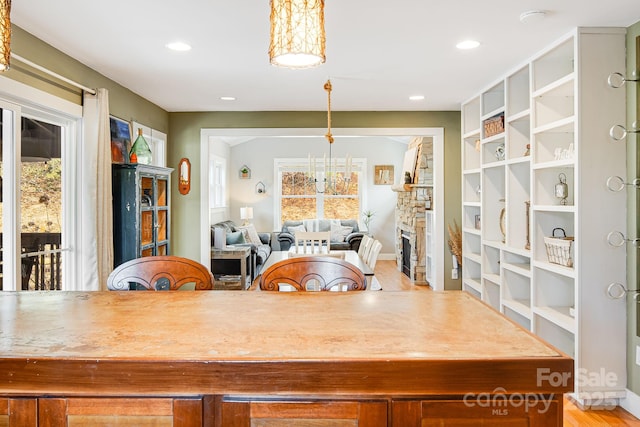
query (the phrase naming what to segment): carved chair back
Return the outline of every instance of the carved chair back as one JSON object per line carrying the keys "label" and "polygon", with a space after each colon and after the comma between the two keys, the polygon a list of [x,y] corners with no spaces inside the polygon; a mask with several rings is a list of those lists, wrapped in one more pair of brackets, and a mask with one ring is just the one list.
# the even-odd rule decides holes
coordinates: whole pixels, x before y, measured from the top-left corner
{"label": "carved chair back", "polygon": [[212,274],[207,267],[195,261],[181,257],[168,255],[166,256],[158,256],[144,257],[128,261],[115,268],[110,274],[107,281],[108,290],[126,291],[131,290],[177,290],[187,284],[194,284],[194,290],[213,290],[214,279]]}
{"label": "carved chair back", "polygon": [[271,291],[291,290],[298,291],[357,291],[366,290],[366,279],[362,271],[352,264],[336,257],[311,256],[307,257],[291,257],[275,263],[262,272],[259,281],[260,290]]}

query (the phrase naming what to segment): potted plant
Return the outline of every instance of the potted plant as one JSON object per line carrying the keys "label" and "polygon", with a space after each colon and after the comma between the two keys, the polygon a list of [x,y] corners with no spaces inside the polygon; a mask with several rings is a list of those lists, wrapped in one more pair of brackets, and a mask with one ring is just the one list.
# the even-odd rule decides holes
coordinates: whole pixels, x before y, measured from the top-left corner
{"label": "potted plant", "polygon": [[370,210],[367,210],[363,212],[363,221],[367,229],[367,232],[370,232],[370,224],[372,220],[372,218],[375,214],[376,213]]}

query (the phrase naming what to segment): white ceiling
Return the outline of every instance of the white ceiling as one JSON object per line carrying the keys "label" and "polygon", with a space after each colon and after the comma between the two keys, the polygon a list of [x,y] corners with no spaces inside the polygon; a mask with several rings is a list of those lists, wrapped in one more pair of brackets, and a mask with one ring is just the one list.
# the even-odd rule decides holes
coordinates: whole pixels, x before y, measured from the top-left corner
{"label": "white ceiling", "polygon": [[[459,110],[460,104],[539,51],[577,26],[629,26],[640,20],[640,0],[451,0],[443,1],[407,0],[325,0],[327,62],[316,69],[290,70],[270,66],[267,52],[269,43],[269,0],[109,0],[20,0],[13,2],[11,15],[13,23],[168,111],[217,111],[326,110],[326,94],[322,86],[329,77],[333,83],[332,110],[388,111],[431,110]],[[522,24],[519,19],[520,13],[535,9],[546,10],[546,17],[542,22]],[[178,53],[167,50],[164,45],[178,39],[194,46],[190,52]],[[471,51],[461,51],[455,48],[456,43],[469,37],[481,41],[480,47]],[[408,96],[423,94],[425,101],[409,101]],[[235,96],[237,101],[220,101],[220,96]],[[37,64],[38,58],[27,58]]]}

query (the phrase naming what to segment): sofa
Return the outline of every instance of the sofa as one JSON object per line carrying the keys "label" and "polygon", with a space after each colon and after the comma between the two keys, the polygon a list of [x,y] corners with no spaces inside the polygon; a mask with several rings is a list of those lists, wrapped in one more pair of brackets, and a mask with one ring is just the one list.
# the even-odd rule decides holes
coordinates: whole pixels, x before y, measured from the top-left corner
{"label": "sofa", "polygon": [[271,244],[271,233],[256,233],[260,243],[250,241],[251,237],[248,232],[253,226],[248,227],[238,225],[231,220],[227,220],[211,225],[211,246],[215,246],[215,229],[220,228],[224,230],[226,238],[226,245],[247,245],[251,247],[252,263],[255,267],[252,276],[252,280],[256,278],[262,267],[268,258],[272,251]]}
{"label": "sofa", "polygon": [[307,219],[299,221],[284,221],[281,232],[277,235],[281,250],[286,251],[295,243],[294,231],[331,231],[331,239],[330,246],[332,250],[351,250],[358,251],[363,235],[359,230],[358,221],[353,219],[340,220],[318,219]]}

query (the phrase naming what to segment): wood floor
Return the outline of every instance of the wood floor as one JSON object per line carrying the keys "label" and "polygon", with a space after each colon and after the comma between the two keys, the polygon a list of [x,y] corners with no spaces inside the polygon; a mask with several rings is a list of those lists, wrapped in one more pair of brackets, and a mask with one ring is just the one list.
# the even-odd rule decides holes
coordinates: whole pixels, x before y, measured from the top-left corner
{"label": "wood floor", "polygon": [[[627,426],[636,426],[640,427],[640,421],[632,415],[623,409],[619,407],[613,410],[582,410],[575,405],[571,400],[564,398],[564,420],[563,425],[566,427],[584,427]],[[400,290],[415,291],[428,291],[432,289],[427,286],[417,286],[412,284],[407,276],[398,271],[395,261],[378,260],[375,269],[375,275],[381,284],[384,291],[396,291]]]}

